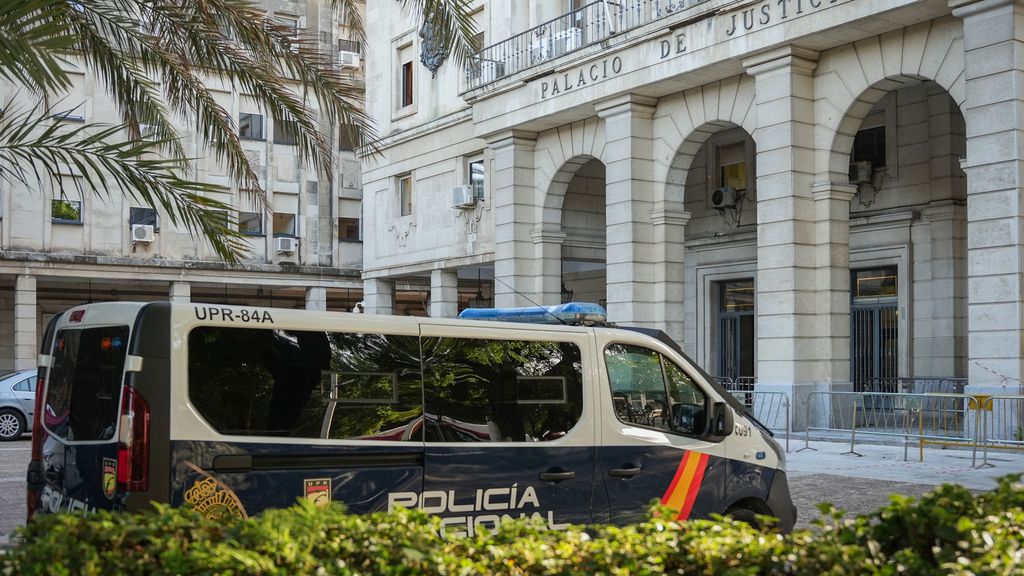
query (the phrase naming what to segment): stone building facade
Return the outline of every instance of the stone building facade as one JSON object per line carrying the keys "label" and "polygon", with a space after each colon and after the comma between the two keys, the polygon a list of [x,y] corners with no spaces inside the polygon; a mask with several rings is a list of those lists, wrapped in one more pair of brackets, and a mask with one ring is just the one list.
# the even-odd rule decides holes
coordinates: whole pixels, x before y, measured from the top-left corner
{"label": "stone building facade", "polygon": [[487,303],[508,306],[582,299],[606,303],[611,321],[663,328],[712,374],[756,379],[758,389],[787,391],[799,402],[814,390],[845,390],[908,377],[967,379],[969,391],[1017,392],[1024,365],[1024,197],[1021,182],[1024,167],[1021,42],[1024,38],[1024,3],[1011,0],[803,0],[721,1],[628,0],[624,2],[555,2],[475,3],[481,51],[461,65],[448,60],[433,72],[419,60],[425,36],[396,2],[369,5],[368,107],[385,137],[381,156],[364,165],[365,219],[364,287],[369,311],[394,312],[397,293],[413,290],[430,295],[422,312],[449,317],[465,306]]}
{"label": "stone building facade", "polygon": [[[350,310],[361,300],[361,166],[353,147],[335,127],[323,126],[335,151],[334,174],[319,174],[303,164],[297,147],[277,130],[271,117],[237,89],[213,84],[213,96],[238,124],[243,146],[261,178],[271,206],[264,214],[253,207],[250,195],[234,186],[221,200],[237,208],[239,222],[248,236],[250,252],[239,266],[226,266],[205,242],[115,189],[94,193],[79,188],[74,171],[67,168],[60,181],[30,187],[0,180],[0,369],[20,369],[36,366],[39,339],[51,315],[84,302],[115,300],[169,300]],[[275,0],[266,4],[268,13],[280,22],[301,28],[324,50],[339,56],[339,64],[355,75],[362,75],[361,45],[352,41],[349,26],[325,4]],[[47,103],[63,113],[65,123],[120,123],[119,116],[98,79],[69,65],[72,89]],[[194,179],[231,186],[226,169],[214,160],[203,139],[185,119],[181,135],[189,157],[196,158]],[[12,83],[0,81],[0,100],[25,110],[35,103],[25,91]]]}

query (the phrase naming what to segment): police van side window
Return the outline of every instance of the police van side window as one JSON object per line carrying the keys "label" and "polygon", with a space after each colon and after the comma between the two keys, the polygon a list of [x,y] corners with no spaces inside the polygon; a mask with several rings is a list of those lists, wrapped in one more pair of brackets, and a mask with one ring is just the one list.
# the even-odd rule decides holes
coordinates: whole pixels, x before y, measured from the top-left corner
{"label": "police van side window", "polygon": [[552,441],[566,436],[579,420],[582,413],[582,372],[580,350],[576,345],[562,342],[452,338],[423,338],[426,442],[537,442]]}
{"label": "police van side window", "polygon": [[605,349],[605,356],[616,417],[622,422],[684,435],[699,435],[704,432],[705,422],[706,396],[700,389],[680,368],[657,352],[640,346],[620,344],[612,344]]}
{"label": "police van side window", "polygon": [[414,336],[214,327],[198,327],[189,335],[189,398],[201,416],[218,432],[226,435],[340,439],[420,441],[421,435],[422,398],[418,339]]}

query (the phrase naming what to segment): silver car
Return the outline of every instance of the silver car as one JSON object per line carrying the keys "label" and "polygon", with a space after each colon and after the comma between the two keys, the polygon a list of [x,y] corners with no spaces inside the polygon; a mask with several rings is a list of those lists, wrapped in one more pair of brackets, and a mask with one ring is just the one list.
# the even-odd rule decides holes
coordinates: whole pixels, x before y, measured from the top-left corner
{"label": "silver car", "polygon": [[0,374],[0,441],[7,441],[19,439],[25,432],[29,432],[34,412],[37,372],[36,368],[14,372]]}

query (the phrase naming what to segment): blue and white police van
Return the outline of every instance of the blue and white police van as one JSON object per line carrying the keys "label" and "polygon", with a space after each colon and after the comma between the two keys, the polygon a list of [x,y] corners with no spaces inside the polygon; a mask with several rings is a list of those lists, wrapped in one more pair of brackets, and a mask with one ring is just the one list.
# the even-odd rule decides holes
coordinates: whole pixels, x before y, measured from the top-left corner
{"label": "blue and white police van", "polygon": [[336,500],[355,513],[417,507],[442,517],[446,533],[472,534],[481,526],[493,527],[504,518],[537,517],[553,528],[590,523],[626,523],[643,519],[654,500],[670,507],[684,520],[722,513],[750,519],[756,514],[775,515],[784,531],[792,528],[796,515],[787,484],[784,452],[769,433],[662,333],[653,330],[607,327],[601,307],[578,304],[517,310],[466,310],[463,319],[438,319],[162,302],[87,304],[55,316],[44,334],[28,481],[28,513],[141,509],[153,501],[192,507],[209,518],[243,517],[305,499],[322,506]]}

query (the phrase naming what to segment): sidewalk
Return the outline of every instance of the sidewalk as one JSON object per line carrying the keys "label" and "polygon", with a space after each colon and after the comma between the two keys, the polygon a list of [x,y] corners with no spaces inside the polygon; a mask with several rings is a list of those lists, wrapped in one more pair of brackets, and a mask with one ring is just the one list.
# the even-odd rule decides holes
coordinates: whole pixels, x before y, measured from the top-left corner
{"label": "sidewalk", "polygon": [[[916,446],[908,448],[908,461],[903,461],[904,447],[858,443],[854,449],[863,456],[844,454],[850,450],[849,442],[842,443],[811,440],[810,445],[814,450],[796,451],[804,447],[804,442],[792,442],[791,451],[787,456],[787,468],[789,476],[796,477],[818,474],[929,485],[939,485],[945,483],[956,483],[975,490],[988,490],[996,487],[996,478],[1013,473],[1024,473],[1024,452],[988,452],[988,463],[994,466],[977,469],[972,467],[972,450],[956,449],[925,448],[923,462],[919,461],[919,452]],[[983,454],[980,449],[977,456],[977,464],[983,463]]]}

